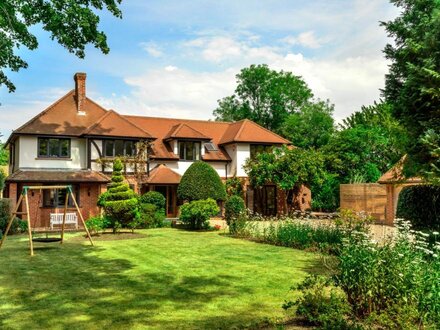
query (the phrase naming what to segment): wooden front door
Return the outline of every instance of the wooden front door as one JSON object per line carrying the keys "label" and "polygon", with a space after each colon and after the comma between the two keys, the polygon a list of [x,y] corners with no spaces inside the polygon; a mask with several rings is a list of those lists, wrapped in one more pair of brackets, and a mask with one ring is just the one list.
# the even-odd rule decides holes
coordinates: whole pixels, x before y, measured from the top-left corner
{"label": "wooden front door", "polygon": [[162,194],[166,199],[166,216],[170,218],[176,217],[177,215],[177,185],[155,185],[153,189],[153,190],[158,192]]}

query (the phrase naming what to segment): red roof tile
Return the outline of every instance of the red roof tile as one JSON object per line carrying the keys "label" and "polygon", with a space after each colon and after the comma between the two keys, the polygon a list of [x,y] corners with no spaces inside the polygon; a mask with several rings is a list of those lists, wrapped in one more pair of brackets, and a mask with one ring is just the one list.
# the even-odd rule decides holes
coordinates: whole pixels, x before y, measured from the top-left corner
{"label": "red roof tile", "polygon": [[207,136],[193,128],[184,123],[180,123],[172,127],[170,131],[164,138],[164,140],[179,139],[177,138],[184,139],[192,139],[207,140],[211,140],[211,138]]}
{"label": "red roof tile", "polygon": [[418,177],[406,178],[403,173],[403,168],[406,157],[407,156],[404,156],[389,170],[380,177],[377,182],[382,184],[393,183],[424,183],[423,179]]}
{"label": "red roof tile", "polygon": [[180,183],[181,175],[180,175],[163,164],[160,164],[150,171],[150,174],[147,180],[148,184],[176,184]]}
{"label": "red roof tile", "polygon": [[111,180],[105,175],[97,171],[85,170],[66,171],[64,170],[46,170],[19,170],[7,177],[6,182],[31,182],[44,183],[48,182],[59,183],[107,183]]}
{"label": "red roof tile", "polygon": [[83,131],[83,135],[92,136],[100,136],[123,137],[152,138],[154,137],[149,133],[135,124],[125,117],[120,115],[116,112],[110,109],[100,120],[85,130]]}

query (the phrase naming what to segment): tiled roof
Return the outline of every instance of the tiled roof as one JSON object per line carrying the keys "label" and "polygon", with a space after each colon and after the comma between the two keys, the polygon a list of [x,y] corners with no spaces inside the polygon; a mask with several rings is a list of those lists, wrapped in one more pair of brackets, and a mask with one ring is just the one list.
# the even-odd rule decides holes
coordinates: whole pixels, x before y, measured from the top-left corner
{"label": "tiled roof", "polygon": [[80,136],[83,132],[83,131],[96,122],[108,112],[106,110],[88,98],[86,100],[84,108],[86,115],[77,115],[75,95],[74,91],[72,90],[50,106],[45,110],[14,131],[14,133],[29,134],[49,134],[75,136]]}
{"label": "tiled roof", "polygon": [[43,170],[19,170],[7,177],[6,182],[29,182],[44,183],[48,182],[61,183],[63,182],[68,183],[86,183],[90,182],[97,183],[107,183],[111,180],[105,175],[101,173],[96,171],[86,170],[64,171],[66,170],[50,170],[47,169]]}
{"label": "tiled roof", "polygon": [[[174,154],[170,144],[165,139],[169,134],[173,127],[183,124],[210,138],[213,143],[217,145],[230,123],[223,122],[196,120],[178,119],[136,116],[126,115],[125,117],[140,127],[145,128],[158,139],[153,142],[153,154],[152,158],[159,159],[179,159],[178,155]],[[206,151],[202,158],[204,161],[229,161],[230,158],[226,151],[220,146],[217,151]]]}
{"label": "tiled roof", "polygon": [[290,141],[287,140],[278,135],[247,119],[236,122],[230,123],[228,129],[227,129],[218,144],[227,144],[237,142],[267,143],[268,144],[290,144]]}
{"label": "tiled roof", "polygon": [[169,133],[165,136],[164,140],[179,139],[177,138],[184,139],[192,139],[207,140],[211,140],[211,138],[207,136],[193,128],[184,123],[180,123],[172,127]]}
{"label": "tiled roof", "polygon": [[160,164],[150,171],[150,174],[147,180],[148,184],[176,184],[180,183],[181,175],[180,175],[165,165],[164,164]]}
{"label": "tiled roof", "polygon": [[83,132],[83,135],[90,136],[100,136],[123,137],[133,137],[150,139],[154,137],[149,133],[135,124],[125,117],[120,115],[113,110],[109,110],[106,114],[101,117],[97,122],[88,128]]}
{"label": "tiled roof", "polygon": [[406,178],[403,173],[403,168],[406,157],[407,156],[404,156],[389,170],[380,177],[377,182],[382,184],[393,183],[424,183],[423,179],[418,177]]}

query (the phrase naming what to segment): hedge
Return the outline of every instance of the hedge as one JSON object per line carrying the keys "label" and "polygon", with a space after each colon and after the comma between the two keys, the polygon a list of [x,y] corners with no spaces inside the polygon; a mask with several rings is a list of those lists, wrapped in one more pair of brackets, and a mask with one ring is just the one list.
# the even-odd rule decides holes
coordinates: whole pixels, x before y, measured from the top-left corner
{"label": "hedge", "polygon": [[185,201],[202,200],[210,198],[217,200],[225,200],[226,194],[225,186],[222,182],[217,172],[208,164],[202,161],[196,161],[189,167],[182,177],[176,193],[180,199]]}
{"label": "hedge", "polygon": [[397,218],[403,218],[410,221],[415,229],[431,229],[440,230],[440,186],[424,185],[415,185],[413,186],[408,186],[403,188],[399,195],[397,210],[396,214]]}

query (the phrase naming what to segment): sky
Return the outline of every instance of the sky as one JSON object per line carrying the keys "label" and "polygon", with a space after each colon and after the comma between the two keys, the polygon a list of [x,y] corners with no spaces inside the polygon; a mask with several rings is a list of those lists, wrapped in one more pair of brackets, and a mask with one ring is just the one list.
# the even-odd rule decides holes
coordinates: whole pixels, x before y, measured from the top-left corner
{"label": "sky", "polygon": [[37,25],[30,28],[39,40],[38,50],[19,49],[18,54],[29,63],[29,68],[8,74],[17,87],[16,93],[8,93],[5,87],[0,88],[0,130],[4,141],[11,132],[43,110],[74,87],[73,74],[77,72],[87,72],[87,96],[108,109],[113,109],[123,114],[200,119],[213,119],[212,111],[217,107],[217,100],[232,94],[236,86],[236,75],[243,68],[253,64],[267,64],[271,69],[289,71],[303,78],[312,90],[316,99],[329,99],[335,106],[335,119],[339,120],[380,98],[388,63],[381,51],[390,40],[379,23],[396,17],[399,11],[385,0],[317,0],[313,1],[287,0],[193,0],[189,1],[173,0],[124,0],[121,6],[123,18],[119,20],[104,10],[101,14],[100,27],[107,35],[110,52],[107,56],[92,47],[87,47],[85,59],[79,59],[69,53]]}

